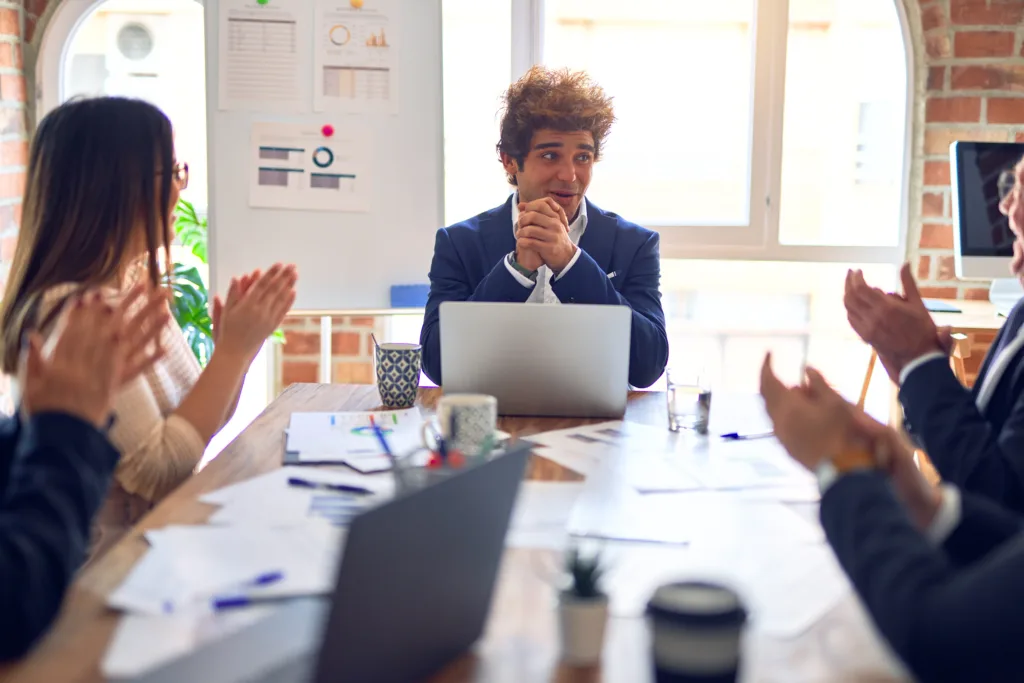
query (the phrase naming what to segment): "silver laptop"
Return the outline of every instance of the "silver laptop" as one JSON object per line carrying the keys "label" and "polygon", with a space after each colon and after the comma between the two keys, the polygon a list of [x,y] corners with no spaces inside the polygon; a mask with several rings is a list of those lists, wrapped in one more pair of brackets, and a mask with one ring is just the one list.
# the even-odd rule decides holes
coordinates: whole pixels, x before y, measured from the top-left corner
{"label": "silver laptop", "polygon": [[482,465],[465,469],[437,483],[407,494],[357,516],[348,531],[332,600],[310,598],[293,601],[248,629],[204,646],[190,654],[134,680],[138,683],[171,683],[213,681],[220,683],[333,683],[340,680],[362,683],[406,683],[427,678],[470,648],[482,633],[489,611],[513,506],[524,473],[532,443],[520,441],[505,453]]}
{"label": "silver laptop", "polygon": [[484,393],[497,397],[499,414],[506,415],[588,417],[622,417],[627,402],[631,327],[631,310],[628,306],[460,302],[443,302],[440,307],[441,354],[443,390],[447,393]]}

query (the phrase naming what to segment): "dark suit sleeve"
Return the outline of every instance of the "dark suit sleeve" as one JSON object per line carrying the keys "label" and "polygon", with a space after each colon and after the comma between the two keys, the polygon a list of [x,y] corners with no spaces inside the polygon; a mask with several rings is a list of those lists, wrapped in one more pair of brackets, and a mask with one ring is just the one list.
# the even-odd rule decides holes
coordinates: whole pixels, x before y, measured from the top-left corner
{"label": "dark suit sleeve", "polygon": [[894,495],[883,473],[863,472],[844,475],[823,495],[820,516],[831,546],[882,634],[920,681],[990,681],[1017,680],[1024,667],[1024,609],[1024,535],[1011,535],[982,559],[965,568],[956,567],[945,551],[934,547],[915,528]]}
{"label": "dark suit sleeve", "polygon": [[965,492],[961,492],[961,515],[959,523],[945,541],[943,547],[952,560],[961,565],[968,565],[983,557],[1024,530],[1024,518],[1019,516],[983,497]]}
{"label": "dark suit sleeve", "polygon": [[0,416],[0,501],[2,501],[4,493],[7,489],[15,452],[15,447],[20,431],[20,420]]}
{"label": "dark suit sleeve", "polygon": [[668,358],[668,342],[659,286],[660,280],[659,236],[653,232],[639,250],[627,272],[623,274],[626,279],[619,294],[609,277],[586,252],[582,251],[574,266],[560,278],[552,280],[552,289],[562,303],[620,305],[630,306],[632,312],[629,382],[633,387],[644,388],[654,383],[663,374]]}
{"label": "dark suit sleeve", "polygon": [[510,273],[501,259],[476,287],[472,288],[465,266],[459,256],[447,228],[441,228],[436,234],[434,254],[429,274],[430,288],[420,337],[423,369],[427,376],[438,385],[442,384],[439,318],[439,306],[446,301],[514,302],[525,303],[533,289],[525,287]]}
{"label": "dark suit sleeve", "polygon": [[91,521],[107,492],[118,454],[101,433],[78,419],[65,415],[43,413],[25,422],[14,450],[9,481],[0,506],[0,658],[7,659],[23,655],[47,629],[57,613],[69,584],[87,551]]}
{"label": "dark suit sleeve", "polygon": [[1016,511],[1024,508],[1024,392],[1015,398],[1015,403],[1001,429],[996,430],[977,409],[974,396],[954,376],[947,360],[937,358],[922,365],[909,374],[900,390],[900,399],[909,422],[913,425],[915,438],[926,452],[943,479],[965,490],[981,494]]}

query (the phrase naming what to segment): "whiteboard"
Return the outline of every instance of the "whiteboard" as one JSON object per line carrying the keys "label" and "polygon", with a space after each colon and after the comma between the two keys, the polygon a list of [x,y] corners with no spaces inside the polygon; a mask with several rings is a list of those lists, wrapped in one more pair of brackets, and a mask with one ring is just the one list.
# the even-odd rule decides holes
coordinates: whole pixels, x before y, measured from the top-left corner
{"label": "whiteboard", "polygon": [[[393,0],[392,35],[397,37],[397,113],[318,113],[313,111],[315,25],[313,0],[270,0],[296,11],[308,11],[309,21],[298,24],[299,98],[301,109],[296,113],[262,109],[220,109],[220,33],[221,0],[206,0],[206,72],[209,196],[209,258],[212,290],[224,295],[232,277],[282,261],[295,263],[300,271],[295,311],[352,311],[390,308],[389,290],[392,285],[426,283],[436,231],[443,222],[443,150],[441,0]],[[370,137],[367,174],[370,183],[366,211],[251,207],[254,124],[285,123],[365,132]]]}

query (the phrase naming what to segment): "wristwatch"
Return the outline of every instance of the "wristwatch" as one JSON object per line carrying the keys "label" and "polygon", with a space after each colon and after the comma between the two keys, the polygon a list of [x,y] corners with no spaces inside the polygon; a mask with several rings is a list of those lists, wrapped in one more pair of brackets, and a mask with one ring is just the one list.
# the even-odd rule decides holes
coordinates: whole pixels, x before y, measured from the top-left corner
{"label": "wristwatch", "polygon": [[538,270],[530,270],[518,263],[516,253],[514,250],[513,252],[509,253],[507,257],[508,263],[518,272],[527,278],[536,283],[538,275]]}
{"label": "wristwatch", "polygon": [[874,455],[862,447],[848,446],[835,456],[823,460],[818,466],[815,471],[819,486],[819,490],[823,493],[843,474],[854,471],[872,469],[876,468],[878,464]]}

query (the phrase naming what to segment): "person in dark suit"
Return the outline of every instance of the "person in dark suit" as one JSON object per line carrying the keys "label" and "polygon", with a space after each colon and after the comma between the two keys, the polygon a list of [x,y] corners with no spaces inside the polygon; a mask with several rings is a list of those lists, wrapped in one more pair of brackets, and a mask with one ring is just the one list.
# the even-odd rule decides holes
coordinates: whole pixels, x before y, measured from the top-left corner
{"label": "person in dark suit", "polygon": [[583,73],[534,67],[507,91],[498,149],[508,180],[517,190],[503,205],[438,231],[429,275],[431,284],[421,335],[424,371],[435,383],[442,384],[439,308],[444,301],[465,301],[627,305],[632,309],[629,384],[647,388],[661,376],[668,360],[668,344],[660,292],[659,235],[599,208],[584,197],[593,171],[614,118],[610,98]]}
{"label": "person in dark suit", "polygon": [[[22,656],[43,634],[56,615],[72,577],[86,555],[92,518],[105,498],[119,455],[105,436],[113,396],[118,387],[150,366],[162,352],[152,346],[169,318],[165,296],[137,289],[115,310],[90,293],[70,304],[61,334],[49,357],[43,358],[41,337],[33,334],[27,342],[21,375],[22,398],[19,410],[13,417],[0,417],[0,660]],[[128,305],[139,304],[139,297],[148,297],[135,314],[127,315]]]}
{"label": "person in dark suit", "polygon": [[[974,389],[964,388],[953,374],[948,361],[949,333],[937,329],[924,305],[906,264],[901,272],[905,296],[887,294],[866,284],[860,272],[851,272],[847,278],[845,301],[849,322],[862,339],[874,347],[890,377],[900,385],[899,397],[906,417],[906,428],[927,454],[943,479],[968,490],[985,496],[1017,512],[1024,512],[1024,335],[1024,298],[1015,305],[984,359]],[[1000,206],[1016,238],[1011,272],[1019,278],[1024,272],[1024,204],[1021,194],[1024,183],[1024,161],[1015,167],[1015,184],[1004,189]]]}
{"label": "person in dark suit", "polygon": [[789,389],[778,382],[767,358],[762,371],[761,391],[777,437],[796,460],[817,473],[822,492],[819,516],[831,547],[882,635],[919,681],[1019,681],[1024,671],[1024,651],[1019,647],[1024,631],[1024,518],[981,496],[947,485],[932,487],[913,463],[912,447],[895,431],[876,422],[836,394],[818,373],[808,369],[805,385]]}

